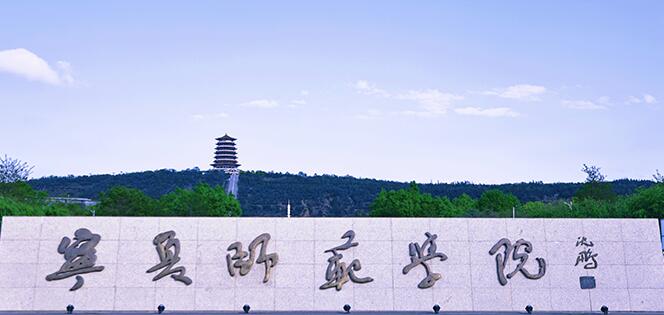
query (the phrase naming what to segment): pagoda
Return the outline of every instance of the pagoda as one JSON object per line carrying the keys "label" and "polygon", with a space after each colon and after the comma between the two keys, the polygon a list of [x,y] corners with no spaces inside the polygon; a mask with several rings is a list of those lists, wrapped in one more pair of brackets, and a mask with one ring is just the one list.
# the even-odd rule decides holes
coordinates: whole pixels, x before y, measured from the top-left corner
{"label": "pagoda", "polygon": [[237,160],[237,153],[235,139],[226,134],[222,137],[216,138],[217,142],[214,161],[211,165],[214,169],[224,171],[229,177],[226,183],[226,194],[233,195],[236,199],[238,196],[238,186],[240,173],[238,169],[240,165]]}
{"label": "pagoda", "polygon": [[239,165],[237,159],[237,153],[235,141],[236,139],[225,134],[223,137],[216,138],[217,142],[214,161],[211,165],[213,168],[225,171],[227,173],[233,173],[238,172]]}

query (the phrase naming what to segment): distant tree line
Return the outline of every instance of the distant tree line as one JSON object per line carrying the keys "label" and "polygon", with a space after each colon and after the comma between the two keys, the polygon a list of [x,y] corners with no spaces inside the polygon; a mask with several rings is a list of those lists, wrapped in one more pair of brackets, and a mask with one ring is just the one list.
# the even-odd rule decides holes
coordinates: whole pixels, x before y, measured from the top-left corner
{"label": "distant tree line", "polygon": [[232,196],[227,194],[221,186],[210,186],[204,183],[200,183],[191,189],[183,189],[179,188],[174,191],[164,195],[157,199],[148,196],[138,189],[119,186],[113,187],[109,191],[102,193],[99,199],[99,203],[95,206],[97,215],[110,216],[206,216],[217,217],[240,216],[242,212],[239,202]]}
{"label": "distant tree line", "polygon": [[[652,208],[636,205],[655,202],[664,177],[657,170],[653,181],[628,179],[607,182],[598,167],[584,165],[582,170],[587,176],[586,183],[558,183],[546,184],[538,182],[492,185],[475,184],[467,182],[444,184],[418,184],[356,178],[349,176],[293,174],[256,171],[241,173],[240,180],[239,202],[225,195],[221,186],[228,177],[221,171],[202,171],[196,168],[181,171],[163,170],[111,175],[48,177],[28,181],[29,186],[24,183],[31,169],[27,164],[5,157],[0,172],[14,175],[2,177],[21,183],[11,189],[5,187],[2,211],[15,213],[26,212],[30,202],[37,213],[67,214],[92,212],[98,215],[154,215],[203,216],[210,215],[285,216],[288,201],[292,204],[292,215],[297,216],[364,216],[368,215],[395,216],[509,216],[513,206],[520,216],[571,216],[623,217],[628,216],[654,216]],[[69,205],[58,205],[46,200],[47,195],[53,197],[82,197],[98,200],[98,206],[87,209],[76,209]],[[9,201],[22,203],[9,206]]]}
{"label": "distant tree line", "polygon": [[[242,206],[243,214],[249,216],[285,216],[287,203],[291,202],[293,216],[365,216],[369,214],[370,206],[381,191],[407,189],[408,183],[372,179],[356,178],[349,176],[293,174],[256,171],[243,171],[240,176],[238,200]],[[180,171],[170,170],[162,170],[110,175],[73,176],[63,177],[47,177],[30,180],[29,183],[36,189],[46,191],[50,196],[67,197],[81,197],[99,200],[101,194],[116,186],[121,186],[137,189],[155,199],[179,189],[191,189],[201,182],[212,186],[223,185],[227,177],[223,172],[189,169]],[[433,183],[419,184],[418,188],[421,192],[440,197],[444,196],[453,199],[463,195],[476,199],[487,191],[496,189],[514,195],[523,203],[533,201],[551,202],[558,200],[571,200],[584,183],[548,183],[536,182],[493,185],[475,184],[467,182],[437,184]],[[654,184],[654,181],[625,179],[609,182],[616,195],[628,195],[640,188],[647,188]]]}
{"label": "distant tree line", "polygon": [[48,201],[46,192],[38,191],[25,182],[19,181],[8,183],[0,183],[0,217],[9,216],[56,216],[79,215],[88,215],[88,211],[80,206],[72,204],[52,203]]}
{"label": "distant tree line", "polygon": [[584,165],[582,170],[587,174],[586,182],[579,188],[570,200],[531,201],[523,202],[515,195],[496,189],[487,190],[475,199],[466,194],[450,199],[444,196],[435,196],[421,191],[416,183],[411,183],[408,188],[396,190],[385,190],[381,191],[371,205],[370,215],[380,217],[511,217],[514,213],[518,217],[541,218],[664,218],[664,180],[658,170],[654,177],[657,184],[647,187],[643,187],[628,195],[618,195],[614,191],[611,183],[606,182],[598,167]]}
{"label": "distant tree line", "polygon": [[6,157],[0,159],[0,219],[5,216],[75,216],[88,215],[111,216],[238,216],[242,214],[239,202],[232,196],[226,194],[223,187],[200,183],[189,189],[178,188],[157,198],[153,198],[138,189],[120,186],[115,186],[99,194],[99,203],[91,207],[85,207],[80,205],[63,203],[48,198],[48,193],[36,189],[26,182],[32,168],[28,164]]}
{"label": "distant tree line", "polygon": [[517,217],[534,218],[664,218],[664,184],[658,184],[650,187],[637,190],[634,194],[609,198],[597,198],[601,196],[579,194],[570,201],[559,200],[546,202],[538,201],[521,202],[516,196],[494,189],[484,192],[479,198],[475,199],[465,194],[455,198],[450,199],[444,196],[434,196],[420,191],[415,183],[408,188],[397,190],[381,191],[370,207],[370,215],[380,217],[511,217],[514,208]]}
{"label": "distant tree line", "polygon": [[93,215],[100,216],[211,216],[215,217],[230,216],[240,216],[242,212],[239,203],[233,196],[227,195],[222,187],[218,186],[213,187],[203,183],[197,185],[191,189],[177,189],[156,199],[146,195],[138,189],[119,186],[114,187],[101,194],[97,206],[87,207],[75,204],[67,204],[49,200],[44,192],[36,190],[26,183],[19,181],[11,183],[0,183],[0,215],[5,216],[70,216]]}

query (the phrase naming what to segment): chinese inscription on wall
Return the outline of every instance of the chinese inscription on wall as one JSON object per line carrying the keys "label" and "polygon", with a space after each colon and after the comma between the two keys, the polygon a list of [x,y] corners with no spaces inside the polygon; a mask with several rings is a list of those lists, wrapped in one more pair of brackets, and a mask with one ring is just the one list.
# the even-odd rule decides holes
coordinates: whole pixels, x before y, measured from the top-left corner
{"label": "chinese inscription on wall", "polygon": [[153,277],[153,281],[156,281],[170,274],[174,280],[182,282],[187,285],[191,285],[192,281],[189,277],[185,276],[186,268],[182,266],[173,268],[180,260],[179,254],[180,250],[180,244],[179,239],[175,238],[175,231],[167,231],[156,236],[153,241],[157,251],[160,262],[158,264],[147,270],[147,273],[151,273],[161,269],[163,270]]}
{"label": "chinese inscription on wall", "polygon": [[[546,269],[546,263],[544,258],[536,258],[539,267],[538,272],[534,274],[526,270],[524,266],[528,260],[529,256],[533,249],[532,243],[523,239],[519,239],[516,243],[512,244],[509,239],[503,238],[496,243],[489,251],[489,255],[495,255],[499,283],[504,286],[508,283],[507,279],[510,279],[519,272],[528,279],[536,280],[541,278],[545,275]],[[511,254],[513,260],[518,262],[517,267],[511,272],[505,275],[505,269],[507,266],[509,254]],[[500,253],[499,251],[502,246],[504,252]],[[523,246],[523,252],[519,251]]]}
{"label": "chinese inscription on wall", "polygon": [[409,252],[411,263],[403,268],[402,272],[405,276],[410,270],[419,265],[422,265],[426,273],[426,277],[418,284],[418,288],[423,289],[432,287],[436,281],[441,279],[441,274],[432,272],[430,267],[426,261],[439,257],[440,261],[444,261],[448,258],[443,252],[437,252],[437,246],[435,242],[438,235],[427,232],[424,235],[428,238],[423,242],[421,246],[417,243],[409,243]]}
{"label": "chinese inscription on wall", "polygon": [[577,239],[576,246],[577,248],[581,248],[583,251],[579,252],[576,261],[575,266],[582,265],[584,269],[597,269],[597,262],[596,258],[598,255],[597,253],[593,253],[592,248],[595,244],[593,242],[588,240],[585,236],[582,236]]}
{"label": "chinese inscription on wall", "polygon": [[[592,270],[598,267],[597,259],[598,254],[593,252],[594,243],[584,236],[577,237],[576,248],[581,249],[576,258],[575,266],[583,266],[584,269]],[[594,289],[596,286],[596,284],[594,276],[583,276],[579,277],[581,289]]]}
{"label": "chinese inscription on wall", "polygon": [[342,239],[347,239],[346,243],[324,251],[327,253],[331,253],[333,255],[327,260],[328,264],[325,275],[327,282],[320,286],[321,290],[334,287],[337,291],[341,290],[344,284],[350,280],[351,281],[357,283],[367,283],[373,281],[373,278],[369,277],[359,277],[355,275],[355,271],[359,271],[361,268],[361,262],[357,259],[352,260],[349,265],[341,261],[343,255],[341,252],[359,245],[357,242],[353,242],[355,235],[355,231],[350,230],[343,234]]}
{"label": "chinese inscription on wall", "polygon": [[[277,265],[279,257],[277,253],[266,254],[266,248],[271,237],[269,233],[263,233],[254,239],[249,245],[249,253],[242,250],[243,246],[241,242],[236,242],[230,245],[227,249],[229,251],[235,251],[234,255],[227,254],[226,258],[228,271],[231,276],[235,276],[235,269],[239,269],[240,276],[246,275],[251,269],[254,263],[264,264],[265,268],[263,281],[264,283],[268,282],[270,277],[272,268]],[[260,250],[256,258],[257,251],[256,250],[258,246],[260,246]]]}
{"label": "chinese inscription on wall", "polygon": [[82,287],[84,283],[84,279],[81,275],[86,273],[99,272],[104,271],[104,266],[95,266],[97,257],[95,248],[101,239],[101,236],[93,233],[88,229],[82,228],[74,232],[74,244],[67,236],[63,237],[57,249],[58,252],[64,256],[65,261],[58,271],[46,276],[47,281],[59,280],[71,277],[76,275],[76,282],[69,290],[74,291]]}
{"label": "chinese inscription on wall", "polygon": [[[65,261],[58,271],[46,276],[46,280],[53,281],[76,276],[76,283],[70,288],[71,292],[80,288],[84,285],[83,274],[104,271],[104,266],[96,266],[96,246],[101,242],[101,236],[84,228],[75,231],[73,241],[64,236],[56,250],[64,256]],[[546,275],[546,262],[544,258],[536,257],[537,269],[525,268],[533,249],[533,245],[525,239],[520,239],[513,243],[507,237],[499,240],[489,249],[488,254],[494,257],[498,282],[503,286],[507,285],[509,279],[520,273],[527,279],[538,280]],[[241,277],[250,272],[255,264],[262,264],[264,268],[263,284],[270,280],[273,269],[277,267],[280,256],[276,253],[267,253],[271,236],[267,232],[254,237],[245,251],[242,243],[238,241],[227,246],[226,265],[229,274],[234,277],[237,271]],[[362,267],[359,259],[345,260],[344,253],[350,249],[361,245],[355,241],[355,231],[349,230],[340,237],[345,243],[323,251],[330,254],[324,276],[325,282],[318,288],[322,290],[334,288],[339,292],[347,282],[364,284],[374,281],[372,277],[361,272]],[[402,274],[407,276],[413,268],[422,267],[426,275],[416,286],[421,289],[432,288],[444,275],[435,271],[432,262],[445,262],[448,258],[443,249],[439,250],[436,242],[438,235],[426,231],[424,241],[420,243],[413,241],[402,252],[409,255],[410,263],[403,267]],[[192,284],[192,279],[186,275],[186,267],[179,264],[181,245],[175,231],[166,231],[155,236],[152,242],[156,251],[156,264],[145,272],[150,273],[158,272],[151,280],[157,281],[167,276],[186,285]],[[582,266],[586,269],[597,269],[597,253],[592,252],[593,242],[584,237],[579,237],[575,245],[582,250],[577,257],[575,266]],[[510,266],[515,264],[514,270],[505,270]]]}

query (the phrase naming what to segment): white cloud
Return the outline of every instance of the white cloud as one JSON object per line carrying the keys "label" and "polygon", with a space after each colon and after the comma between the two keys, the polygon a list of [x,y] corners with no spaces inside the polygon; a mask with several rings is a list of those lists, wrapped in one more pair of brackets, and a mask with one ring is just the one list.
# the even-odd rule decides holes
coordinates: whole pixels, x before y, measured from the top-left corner
{"label": "white cloud", "polygon": [[404,110],[406,111],[401,111],[396,114],[398,114],[407,116],[411,116],[425,118],[430,118],[435,116],[437,115],[433,113],[428,111],[422,111]]}
{"label": "white cloud", "polygon": [[481,93],[487,95],[492,95],[497,96],[503,98],[514,99],[528,101],[539,101],[539,96],[547,92],[546,88],[542,86],[526,84],[518,84],[520,85],[515,85],[504,88],[494,89],[487,91]]}
{"label": "white cloud", "polygon": [[653,104],[657,102],[657,101],[654,96],[653,96],[649,94],[645,94],[643,97],[645,103],[649,104]]}
{"label": "white cloud", "polygon": [[307,90],[301,90],[300,93],[300,95],[305,96],[307,96],[311,93]]}
{"label": "white cloud", "polygon": [[195,114],[191,115],[191,118],[195,120],[201,120],[215,118],[226,118],[230,115],[224,112],[219,112],[221,113],[211,114]]}
{"label": "white cloud", "polygon": [[626,102],[626,103],[631,104],[639,104],[643,103],[648,104],[653,104],[657,103],[657,101],[655,97],[649,94],[644,94],[643,97],[631,96],[629,96]]}
{"label": "white cloud", "polygon": [[354,84],[354,88],[358,91],[356,92],[367,95],[373,95],[385,97],[390,97],[390,94],[385,91],[385,90],[377,88],[375,85],[365,80],[359,80]]}
{"label": "white cloud", "polygon": [[429,89],[425,90],[412,90],[397,96],[397,99],[417,101],[426,113],[436,115],[441,114],[445,114],[452,105],[454,101],[463,100],[463,96],[448,93],[444,93],[436,89]]}
{"label": "white cloud", "polygon": [[70,85],[74,83],[74,79],[72,75],[71,66],[68,62],[62,61],[58,61],[56,64],[57,71],[52,68],[46,61],[30,51],[22,48],[13,49],[0,51],[0,72],[5,72],[20,76],[33,81],[38,81],[53,85]]}
{"label": "white cloud", "polygon": [[279,102],[275,100],[265,99],[257,99],[259,100],[255,100],[240,104],[240,105],[245,107],[264,108],[274,108],[279,106]]}
{"label": "white cloud", "polygon": [[294,99],[296,100],[291,100],[287,106],[289,108],[297,108],[307,104],[307,101],[303,99]]}
{"label": "white cloud", "polygon": [[57,61],[56,64],[57,66],[60,70],[60,76],[61,82],[67,85],[71,85],[75,83],[75,81],[72,74],[73,73],[72,68],[70,63],[65,61]]}
{"label": "white cloud", "polygon": [[631,104],[635,104],[642,103],[642,100],[640,98],[633,96],[629,96],[626,102],[626,103]]}
{"label": "white cloud", "polygon": [[446,114],[447,110],[452,107],[453,103],[459,100],[463,100],[464,96],[442,92],[436,89],[410,90],[404,93],[394,94],[379,88],[375,85],[365,80],[358,80],[354,86],[358,93],[369,95],[378,96],[391,99],[415,101],[421,107],[417,110],[407,110],[395,112],[398,114],[422,117],[428,117]]}
{"label": "white cloud", "polygon": [[[465,99],[463,95],[443,92],[437,89],[433,89],[411,90],[399,93],[386,91],[367,81],[359,79],[353,87],[361,94],[379,96],[395,100],[402,100],[413,101],[418,104],[417,108],[395,111],[388,113],[391,115],[397,115],[430,118],[446,114],[449,110],[453,110],[456,114],[465,115],[492,117],[516,117],[521,115],[508,107],[481,108],[479,107],[459,107],[455,106],[456,103]],[[492,95],[497,95],[501,97],[535,100],[537,95],[547,91],[544,87],[529,85],[516,85],[500,91],[492,91]],[[386,116],[381,112],[373,110],[364,112],[353,117],[360,119],[374,119]]]}
{"label": "white cloud", "polygon": [[462,108],[457,108],[453,110],[458,114],[463,115],[483,116],[488,117],[516,117],[520,115],[520,114],[507,107],[502,107],[490,108],[484,109],[476,107],[464,107]]}
{"label": "white cloud", "polygon": [[563,100],[561,103],[565,106],[572,109],[587,110],[602,110],[607,109],[607,107],[588,100]]}

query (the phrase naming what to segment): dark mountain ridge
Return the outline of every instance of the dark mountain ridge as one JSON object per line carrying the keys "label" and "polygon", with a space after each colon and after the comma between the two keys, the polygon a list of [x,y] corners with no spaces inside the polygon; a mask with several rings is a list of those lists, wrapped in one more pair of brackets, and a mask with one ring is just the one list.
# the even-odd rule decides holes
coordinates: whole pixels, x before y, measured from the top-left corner
{"label": "dark mountain ridge", "polygon": [[[293,216],[342,216],[365,215],[369,212],[369,206],[381,189],[394,190],[408,187],[408,183],[382,180],[357,178],[349,176],[296,174],[254,171],[241,172],[239,187],[239,199],[245,216],[285,216],[288,201],[291,202]],[[153,197],[158,197],[179,188],[190,188],[199,183],[207,183],[211,185],[222,185],[228,176],[218,171],[203,171],[196,168],[179,171],[166,169],[113,175],[99,175],[58,177],[52,176],[28,181],[35,189],[44,190],[51,196],[66,197],[76,197],[96,199],[100,193],[119,185],[136,188]],[[488,189],[497,189],[514,194],[523,202],[532,201],[543,201],[571,198],[583,183],[550,183],[534,182],[491,185],[463,182],[457,183],[419,184],[420,191],[434,195],[454,198],[464,193],[476,198]],[[650,187],[654,182],[646,180],[619,179],[612,182],[614,191],[620,195],[630,194],[640,187]]]}

